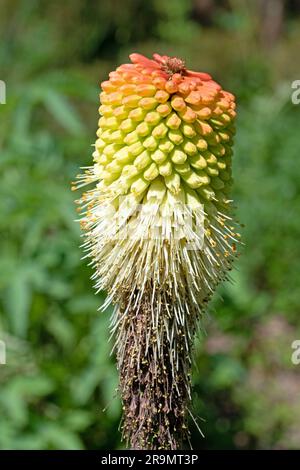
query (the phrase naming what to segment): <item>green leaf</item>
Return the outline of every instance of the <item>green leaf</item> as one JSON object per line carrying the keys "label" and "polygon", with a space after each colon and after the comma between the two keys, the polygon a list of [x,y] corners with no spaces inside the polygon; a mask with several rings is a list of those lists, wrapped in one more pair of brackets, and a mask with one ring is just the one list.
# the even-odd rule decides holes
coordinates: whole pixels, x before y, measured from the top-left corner
{"label": "green leaf", "polygon": [[60,425],[60,423],[50,423],[50,422],[43,425],[43,427],[39,431],[47,443],[47,447],[51,449],[64,450],[79,450],[83,449],[83,445],[79,438],[75,433]]}
{"label": "green leaf", "polygon": [[43,101],[47,109],[62,126],[71,133],[75,135],[84,132],[84,127],[75,110],[66,97],[56,91],[50,89],[46,89],[43,97]]}
{"label": "green leaf", "polygon": [[31,299],[31,288],[26,273],[22,268],[17,271],[12,279],[6,294],[6,304],[12,331],[17,336],[26,337],[28,325],[28,316]]}

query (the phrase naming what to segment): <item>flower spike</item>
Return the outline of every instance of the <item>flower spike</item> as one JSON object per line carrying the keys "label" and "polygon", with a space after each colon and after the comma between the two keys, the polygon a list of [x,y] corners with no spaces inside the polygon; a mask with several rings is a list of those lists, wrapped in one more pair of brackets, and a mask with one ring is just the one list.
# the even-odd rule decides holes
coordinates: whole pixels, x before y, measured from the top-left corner
{"label": "flower spike", "polygon": [[119,388],[123,404],[123,435],[134,449],[178,449],[188,437],[187,416],[191,393],[190,373],[193,339],[196,327],[217,285],[226,278],[236,255],[236,247],[239,242],[230,196],[232,181],[231,163],[235,115],[235,99],[207,74],[188,70],[182,59],[154,54],[152,60],[136,53],[130,55],[131,63],[119,66],[102,85],[99,127],[93,155],[94,164],[78,177],[75,187],[93,184],[79,200],[82,214],[81,225],[85,233],[84,249],[94,268],[93,277],[97,291],[104,290],[108,293],[105,305],[113,303],[115,307],[111,322],[111,331],[114,337],[120,380]]}

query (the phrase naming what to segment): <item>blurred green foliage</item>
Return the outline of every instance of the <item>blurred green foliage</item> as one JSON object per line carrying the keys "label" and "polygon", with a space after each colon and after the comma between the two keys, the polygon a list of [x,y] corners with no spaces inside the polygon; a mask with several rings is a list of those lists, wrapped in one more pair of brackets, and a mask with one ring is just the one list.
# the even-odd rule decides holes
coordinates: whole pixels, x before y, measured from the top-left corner
{"label": "blurred green foliage", "polygon": [[221,287],[210,308],[211,317],[206,323],[207,337],[203,333],[196,342],[194,376],[194,412],[206,437],[202,438],[191,422],[193,448],[298,448],[300,443],[300,374],[290,360],[292,341],[300,337],[299,208],[300,204],[299,129],[300,107],[291,104],[291,82],[300,78],[296,56],[300,37],[300,16],[286,17],[284,30],[271,50],[259,43],[257,12],[248,2],[219,2],[208,19],[200,7],[201,1],[136,0],[94,1],[1,0],[0,78],[7,84],[7,104],[0,106],[1,187],[0,208],[1,251],[0,262],[0,338],[7,344],[7,365],[0,365],[0,449],[96,449],[121,448],[118,430],[121,406],[116,396],[117,376],[108,341],[109,314],[97,311],[106,294],[95,297],[90,279],[91,271],[81,259],[80,236],[70,183],[80,167],[89,164],[97,123],[99,82],[133,50],[149,55],[156,52],[184,57],[190,69],[207,71],[237,95],[239,106],[238,130],[235,151],[235,196],[239,218],[245,225],[243,232],[244,250],[231,282]]}

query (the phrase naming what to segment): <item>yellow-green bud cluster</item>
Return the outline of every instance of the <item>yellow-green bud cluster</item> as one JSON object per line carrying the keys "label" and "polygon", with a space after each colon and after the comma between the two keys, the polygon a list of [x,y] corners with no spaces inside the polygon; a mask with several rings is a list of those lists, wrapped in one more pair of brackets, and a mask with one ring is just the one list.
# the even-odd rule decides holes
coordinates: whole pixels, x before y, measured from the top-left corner
{"label": "yellow-green bud cluster", "polygon": [[[201,223],[204,229],[203,243],[196,237],[197,264],[193,253],[188,253],[189,263],[196,263],[192,285],[200,301],[208,297],[229,269],[236,252],[236,243],[239,237],[231,220],[231,203],[229,196],[232,182],[231,169],[232,146],[234,133],[235,103],[234,96],[226,91],[207,74],[187,70],[181,60],[155,54],[154,61],[138,54],[131,54],[131,64],[124,64],[109,74],[109,80],[102,83],[99,126],[94,154],[94,165],[80,177],[78,186],[97,181],[97,187],[85,193],[80,201],[85,212],[81,223],[87,234],[86,246],[96,266],[97,288],[109,290],[110,300],[119,301],[119,287],[129,286],[133,276],[133,286],[142,294],[147,283],[154,282],[159,274],[153,263],[148,268],[143,253],[152,247],[153,225],[161,230],[160,245],[156,244],[156,255],[160,261],[164,243],[173,248],[173,254],[169,251],[159,269],[164,273],[166,282],[185,286],[184,290],[189,291],[188,275],[185,270],[185,282],[181,282],[167,265],[174,256],[180,271],[187,257],[182,254]],[[192,225],[187,228],[181,218],[184,211],[192,218]],[[134,213],[140,203],[146,207],[138,214]],[[159,206],[159,213],[149,207],[154,203]],[[143,245],[136,239],[145,241],[148,235],[148,243]],[[181,241],[175,240],[178,233]],[[132,241],[123,242],[126,237]],[[131,258],[126,250],[131,250]],[[192,266],[187,267],[188,273]]]}
{"label": "yellow-green bud cluster", "polygon": [[102,104],[99,109],[102,116],[99,121],[98,138],[95,145],[94,157],[97,175],[103,182],[103,188],[112,184],[123,194],[130,192],[138,196],[144,194],[155,179],[162,179],[167,190],[174,194],[187,191],[209,208],[208,200],[218,205],[226,204],[231,184],[231,161],[234,130],[233,118],[235,114],[233,96],[223,92],[215,82],[209,81],[209,85],[199,85],[196,90],[184,89],[184,94],[177,85],[177,92],[169,93],[170,86],[167,80],[164,89],[158,89],[151,82],[151,77],[140,74],[143,84],[131,83],[139,78],[139,74],[128,75],[127,69],[122,75],[122,66],[112,76],[112,80],[102,85],[105,91],[100,94]]}

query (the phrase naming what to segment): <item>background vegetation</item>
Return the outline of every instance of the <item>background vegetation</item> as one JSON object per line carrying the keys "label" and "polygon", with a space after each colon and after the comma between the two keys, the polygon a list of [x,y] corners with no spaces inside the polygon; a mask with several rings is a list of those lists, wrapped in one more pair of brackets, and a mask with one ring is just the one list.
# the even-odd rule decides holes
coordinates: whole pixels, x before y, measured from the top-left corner
{"label": "background vegetation", "polygon": [[76,214],[69,183],[78,172],[79,167],[90,163],[97,122],[99,83],[134,50],[149,55],[156,52],[184,57],[190,69],[207,71],[238,97],[239,113],[234,162],[235,194],[240,219],[245,225],[243,236],[245,247],[231,282],[221,287],[211,306],[205,334],[197,341],[194,374],[194,409],[206,438],[202,438],[192,424],[192,442],[195,449],[246,448],[300,448],[300,367],[291,363],[291,341],[300,338],[300,272],[299,267],[300,145],[299,130],[300,106],[291,104],[291,81],[299,79],[300,1],[238,0],[105,0],[91,1],[1,0],[0,78],[7,83],[7,104],[0,106],[0,145],[1,149],[0,224],[1,235],[0,256],[0,339],[7,343],[7,365],[0,367],[0,449],[104,449],[121,448],[117,430],[121,408],[115,394],[117,376],[108,341],[108,314],[96,312],[105,295],[95,297],[90,279],[91,272],[81,260],[79,227],[73,222]]}

